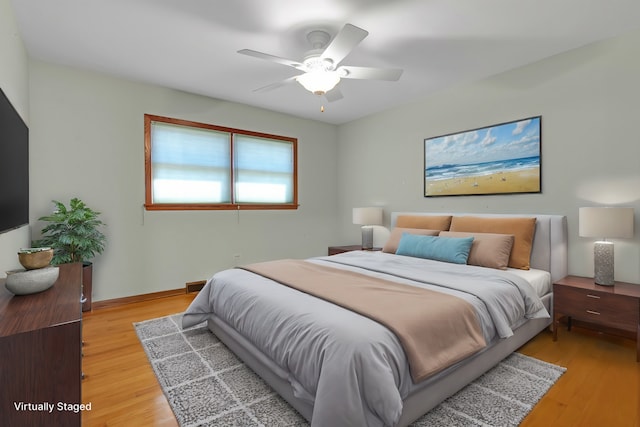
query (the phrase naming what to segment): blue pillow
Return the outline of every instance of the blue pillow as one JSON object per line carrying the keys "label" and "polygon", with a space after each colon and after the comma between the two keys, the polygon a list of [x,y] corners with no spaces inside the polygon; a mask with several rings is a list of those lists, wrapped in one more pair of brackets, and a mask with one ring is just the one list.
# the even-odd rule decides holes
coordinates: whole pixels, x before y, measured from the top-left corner
{"label": "blue pillow", "polygon": [[417,235],[404,233],[400,240],[396,254],[429,259],[460,264],[466,264],[474,237],[457,238]]}

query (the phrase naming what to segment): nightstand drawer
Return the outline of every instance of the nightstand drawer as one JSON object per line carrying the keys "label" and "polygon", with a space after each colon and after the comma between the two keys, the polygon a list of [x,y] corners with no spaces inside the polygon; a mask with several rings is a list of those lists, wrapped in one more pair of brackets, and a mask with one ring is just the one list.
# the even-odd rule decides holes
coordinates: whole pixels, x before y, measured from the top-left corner
{"label": "nightstand drawer", "polygon": [[599,324],[628,331],[635,332],[639,322],[640,310],[638,299],[598,291],[560,286],[554,286],[554,305],[561,308],[561,313],[575,319]]}

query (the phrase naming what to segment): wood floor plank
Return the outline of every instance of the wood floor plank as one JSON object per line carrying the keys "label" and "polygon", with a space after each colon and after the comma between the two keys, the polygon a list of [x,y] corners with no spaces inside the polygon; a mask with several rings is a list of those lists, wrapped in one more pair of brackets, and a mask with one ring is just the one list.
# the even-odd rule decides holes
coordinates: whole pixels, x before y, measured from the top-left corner
{"label": "wood floor plank", "polygon": [[176,296],[96,310],[83,316],[83,339],[85,343],[83,350],[83,369],[85,376],[82,385],[83,403],[92,403],[92,410],[83,412],[82,417],[83,426],[144,426],[177,427],[178,424],[164,396],[133,327],[133,323],[184,311],[196,294]]}
{"label": "wood floor plank", "polygon": [[638,396],[640,385],[640,364],[636,362],[635,342],[621,338],[605,335],[579,328],[573,328],[571,332],[564,329],[559,330],[557,343],[552,341],[550,332],[546,331],[541,333],[519,350],[520,352],[567,368],[566,372],[534,408],[527,418],[521,423],[521,427],[572,426],[587,427],[639,427]]}
{"label": "wood floor plank", "polygon": [[[534,408],[520,427],[547,427],[551,426],[570,427],[640,427],[640,363],[636,363],[635,342],[574,327],[570,332],[565,329],[559,330],[557,343],[552,341],[551,333],[544,331],[522,347],[520,352],[545,361],[566,367],[567,371]],[[92,403],[92,410],[82,413],[83,426],[143,426],[178,427],[177,423],[133,329],[133,323],[184,311],[197,294],[193,293],[97,310],[84,314],[83,325],[84,349],[83,368],[86,378],[82,384],[83,403]]]}

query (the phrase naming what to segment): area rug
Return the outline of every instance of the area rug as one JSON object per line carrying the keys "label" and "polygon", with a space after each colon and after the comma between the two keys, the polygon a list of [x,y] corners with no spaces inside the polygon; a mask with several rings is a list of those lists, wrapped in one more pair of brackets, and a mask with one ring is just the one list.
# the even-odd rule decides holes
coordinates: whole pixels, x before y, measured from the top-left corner
{"label": "area rug", "polygon": [[[264,381],[246,366],[202,324],[185,330],[180,328],[182,313],[133,324],[154,371],[180,426],[235,426],[250,427],[309,426],[308,422],[285,401],[278,396]],[[444,426],[517,426],[564,372],[564,368],[514,352],[501,363],[412,424],[413,427]]]}

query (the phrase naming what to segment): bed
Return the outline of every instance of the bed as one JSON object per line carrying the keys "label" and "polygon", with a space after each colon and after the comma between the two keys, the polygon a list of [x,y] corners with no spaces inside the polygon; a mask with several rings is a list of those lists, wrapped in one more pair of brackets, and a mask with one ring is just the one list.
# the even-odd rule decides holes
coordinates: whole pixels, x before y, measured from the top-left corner
{"label": "bed", "polygon": [[[382,252],[359,251],[295,262],[303,268],[318,269],[317,281],[334,282],[321,274],[353,275],[361,281],[416,288],[416,292],[438,292],[472,307],[478,322],[474,330],[480,334],[464,352],[451,355],[444,350],[433,357],[421,352],[437,345],[410,347],[402,329],[370,315],[351,311],[348,304],[329,302],[330,297],[310,295],[306,290],[283,285],[281,276],[270,276],[259,269],[236,268],[217,273],[209,280],[184,314],[183,328],[206,320],[211,331],[314,426],[356,425],[361,426],[406,426],[481,375],[551,324],[552,282],[567,275],[567,242],[566,217],[558,215],[459,214],[394,212],[391,218],[392,237],[401,235],[401,245]],[[516,236],[507,255],[509,266],[522,242],[519,232],[501,225],[523,222],[532,223],[525,260],[519,259],[527,266],[491,268],[480,265],[459,264],[415,256],[406,256],[408,241],[419,241],[420,230],[440,229],[433,234],[440,242],[461,241],[470,234],[477,244],[487,235]],[[423,322],[439,333],[441,325],[453,322],[438,321],[440,313]],[[449,223],[433,228],[433,223],[448,215]]]}

